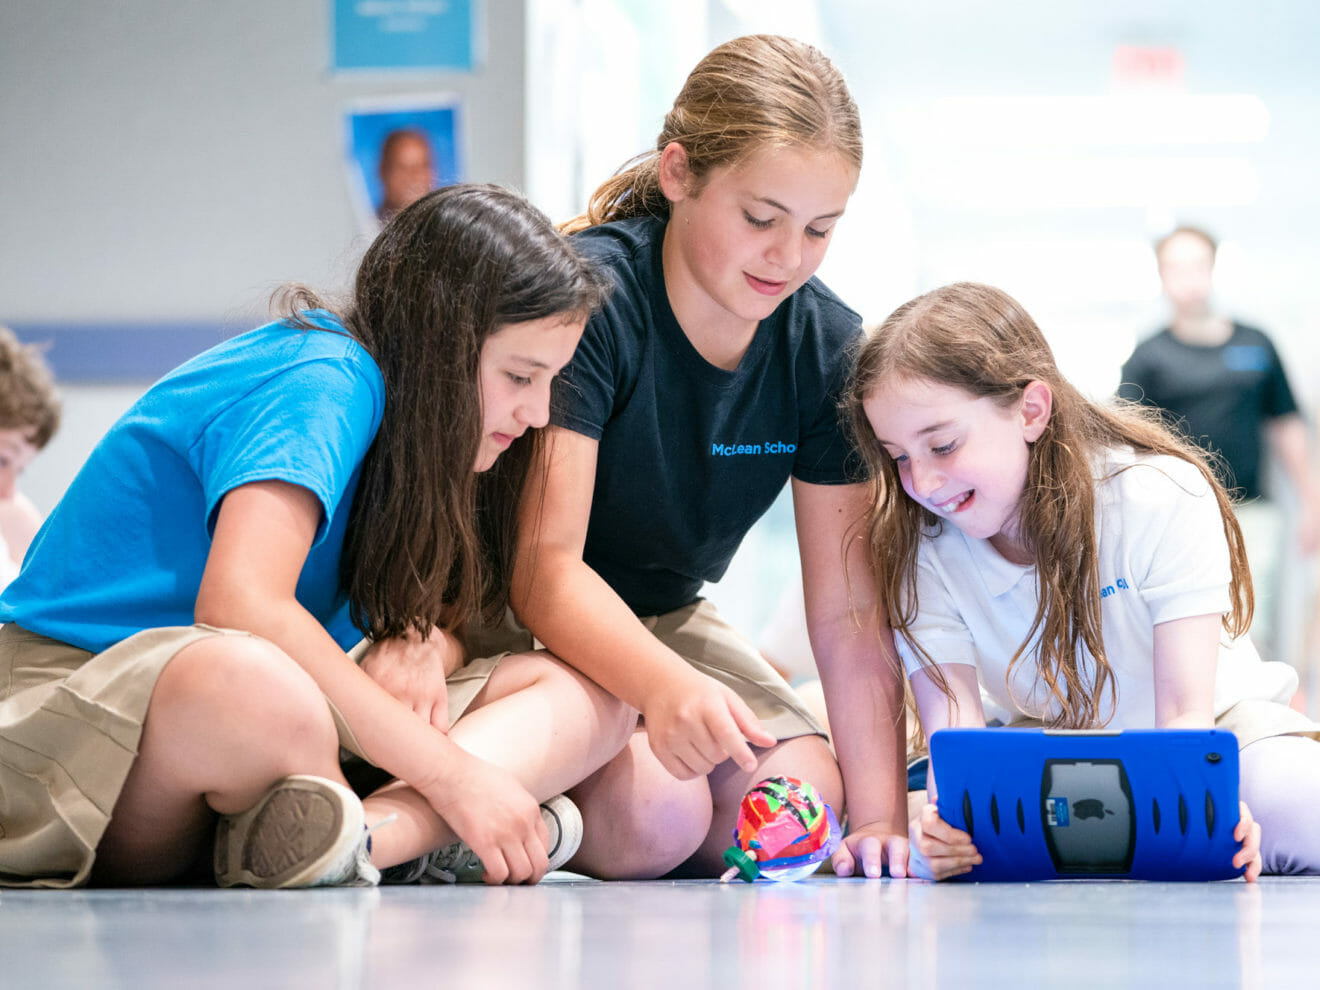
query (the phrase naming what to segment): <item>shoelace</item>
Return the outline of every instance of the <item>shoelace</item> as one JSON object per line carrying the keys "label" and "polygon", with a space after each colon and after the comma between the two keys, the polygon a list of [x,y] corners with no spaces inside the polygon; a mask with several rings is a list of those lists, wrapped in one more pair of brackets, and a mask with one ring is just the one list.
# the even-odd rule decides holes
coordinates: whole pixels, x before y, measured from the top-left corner
{"label": "shoelace", "polygon": [[469,871],[481,866],[480,860],[465,843],[457,842],[435,851],[426,857],[421,882],[431,882],[457,883],[457,871]]}
{"label": "shoelace", "polygon": [[364,845],[366,852],[369,854],[371,850],[371,834],[378,829],[394,822],[398,819],[398,813],[393,813],[380,820],[373,825],[367,827],[366,830]]}
{"label": "shoelace", "polygon": [[392,814],[372,825],[366,827],[361,840],[355,848],[352,858],[344,863],[342,875],[338,880],[339,883],[347,882],[358,883],[368,881],[373,885],[379,881],[379,872],[371,862],[371,836],[374,831],[396,820],[398,814]]}

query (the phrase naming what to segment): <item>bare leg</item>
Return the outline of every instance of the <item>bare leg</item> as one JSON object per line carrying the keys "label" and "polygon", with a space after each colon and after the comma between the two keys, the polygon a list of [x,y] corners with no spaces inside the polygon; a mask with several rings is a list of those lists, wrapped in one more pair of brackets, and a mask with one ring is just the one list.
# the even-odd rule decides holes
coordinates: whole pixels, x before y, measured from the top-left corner
{"label": "bare leg", "polygon": [[[624,747],[636,719],[635,712],[586,678],[545,652],[511,656],[501,661],[471,707],[453,726],[449,736],[466,751],[512,773],[539,802],[565,791],[600,768]],[[375,792],[364,801],[369,823],[396,814],[396,821],[373,834],[373,862],[381,867],[402,863],[453,842],[457,836],[415,788],[396,781]]]}
{"label": "bare leg", "polygon": [[1315,826],[1316,806],[1320,796],[1320,744],[1304,736],[1276,736],[1259,740],[1246,746],[1240,753],[1241,797],[1261,827],[1261,849],[1264,875],[1314,875],[1320,872],[1320,835]]}
{"label": "bare leg", "polygon": [[98,849],[94,872],[96,882],[153,884],[180,877],[211,844],[216,813],[230,814],[248,809],[273,783],[293,773],[311,774],[344,783],[337,761],[337,735],[327,704],[315,682],[297,663],[264,640],[241,636],[216,636],[187,645],[165,666],[153,690],[136,759]]}
{"label": "bare leg", "polygon": [[584,839],[578,854],[569,864],[569,869],[603,879],[651,879],[663,876],[690,857],[710,830],[712,807],[709,784],[704,776],[682,782],[670,774],[653,754],[644,728],[636,729],[627,747],[600,771],[569,792],[584,818]]}

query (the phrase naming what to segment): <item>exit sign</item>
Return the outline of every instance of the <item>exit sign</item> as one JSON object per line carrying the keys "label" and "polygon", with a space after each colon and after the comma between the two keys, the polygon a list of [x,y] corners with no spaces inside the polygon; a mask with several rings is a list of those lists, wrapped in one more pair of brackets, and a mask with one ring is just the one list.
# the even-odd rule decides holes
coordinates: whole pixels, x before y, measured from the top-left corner
{"label": "exit sign", "polygon": [[1177,48],[1169,46],[1120,45],[1114,51],[1112,66],[1113,83],[1116,89],[1152,88],[1183,90],[1185,81],[1185,68],[1183,56]]}

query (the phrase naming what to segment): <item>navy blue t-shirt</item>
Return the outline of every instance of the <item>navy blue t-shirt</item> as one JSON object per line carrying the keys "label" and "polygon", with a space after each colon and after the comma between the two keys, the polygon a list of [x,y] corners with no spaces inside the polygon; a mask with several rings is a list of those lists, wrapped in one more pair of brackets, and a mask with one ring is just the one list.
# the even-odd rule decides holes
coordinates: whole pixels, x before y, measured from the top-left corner
{"label": "navy blue t-shirt", "polygon": [[1167,327],[1137,346],[1123,368],[1119,396],[1161,408],[1169,414],[1171,422],[1202,447],[1220,453],[1232,475],[1224,480],[1230,488],[1237,488],[1244,499],[1262,495],[1261,468],[1264,424],[1269,420],[1299,411],[1281,361],[1269,337],[1259,329],[1234,323],[1230,338],[1221,345],[1209,346],[1183,343]]}
{"label": "navy blue t-shirt", "polygon": [[591,319],[572,361],[557,380],[552,422],[599,441],[598,464],[584,558],[639,616],[665,613],[695,601],[704,582],[719,580],[749,528],[770,507],[790,476],[814,484],[841,484],[860,476],[837,405],[852,349],[861,332],[861,318],[814,277],[762,321],[738,367],[730,372],[706,362],[684,334],[667,301],[661,258],[664,221],[642,217],[593,227],[575,236],[576,248],[611,271],[615,286],[608,305]]}

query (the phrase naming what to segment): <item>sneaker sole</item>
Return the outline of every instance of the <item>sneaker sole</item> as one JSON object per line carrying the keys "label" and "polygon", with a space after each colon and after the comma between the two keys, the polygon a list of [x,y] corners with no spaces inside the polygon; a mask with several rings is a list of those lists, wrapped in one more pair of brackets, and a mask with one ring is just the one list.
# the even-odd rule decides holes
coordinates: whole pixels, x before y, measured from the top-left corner
{"label": "sneaker sole", "polygon": [[222,887],[245,886],[264,888],[306,887],[316,884],[336,861],[342,858],[344,844],[357,840],[365,826],[361,803],[351,791],[332,781],[312,776],[296,775],[285,778],[264,794],[254,807],[238,815],[220,817],[215,841],[214,868],[216,883]]}
{"label": "sneaker sole", "polygon": [[564,866],[578,851],[583,837],[583,824],[580,811],[570,799],[561,794],[553,797],[541,805],[542,816],[546,823],[552,842],[549,852],[549,870],[557,870]]}

